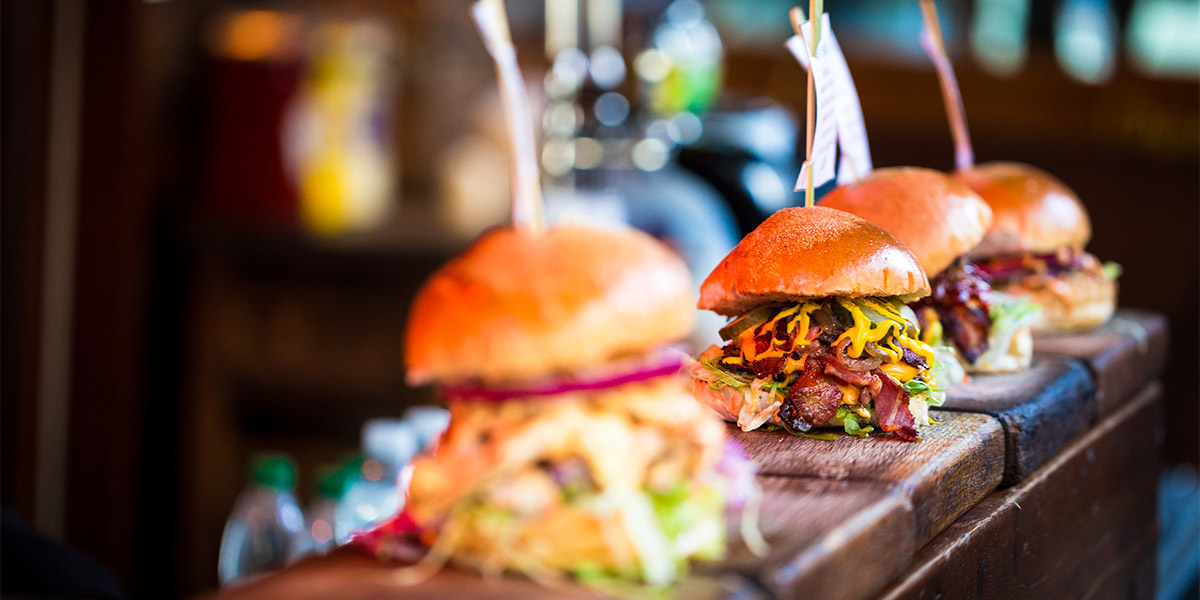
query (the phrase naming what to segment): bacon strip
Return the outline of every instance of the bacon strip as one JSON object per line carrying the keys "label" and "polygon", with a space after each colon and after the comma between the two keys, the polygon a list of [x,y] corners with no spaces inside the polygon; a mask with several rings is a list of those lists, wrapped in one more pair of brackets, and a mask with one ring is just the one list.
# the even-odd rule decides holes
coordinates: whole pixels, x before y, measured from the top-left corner
{"label": "bacon strip", "polygon": [[893,379],[880,370],[875,374],[882,385],[878,393],[874,398],[875,414],[883,431],[890,432],[907,441],[915,441],[917,437],[914,418],[908,406],[909,394]]}
{"label": "bacon strip", "polygon": [[979,269],[961,257],[957,262],[931,279],[932,294],[912,304],[914,310],[920,316],[925,308],[932,308],[937,314],[946,336],[958,349],[968,362],[973,362],[987,350],[991,320],[989,307],[992,293],[991,287]]}
{"label": "bacon strip", "polygon": [[834,417],[841,402],[842,394],[838,382],[861,387],[859,401],[864,404],[873,399],[876,417],[883,431],[892,433],[905,440],[912,441],[917,439],[915,420],[908,406],[909,394],[891,377],[879,369],[868,372],[856,371],[843,364],[833,355],[823,353],[807,356],[802,375],[792,386],[778,413],[781,421],[792,431],[805,431],[824,424]]}
{"label": "bacon strip", "polygon": [[793,384],[777,414],[786,427],[793,431],[808,431],[813,428],[824,424],[835,416],[843,394],[834,378],[826,374],[822,366],[822,359],[811,355],[806,358],[801,377]]}

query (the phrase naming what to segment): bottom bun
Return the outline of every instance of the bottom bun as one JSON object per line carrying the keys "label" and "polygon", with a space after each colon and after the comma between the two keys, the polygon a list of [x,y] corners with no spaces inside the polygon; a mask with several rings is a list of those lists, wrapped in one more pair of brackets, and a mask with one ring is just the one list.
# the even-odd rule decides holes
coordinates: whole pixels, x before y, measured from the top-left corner
{"label": "bottom bun", "polygon": [[1106,279],[1101,273],[1073,272],[1062,274],[1032,288],[1020,283],[1000,288],[1004,292],[1023,297],[1041,307],[1041,315],[1033,324],[1033,332],[1078,332],[1092,329],[1108,321],[1116,310],[1117,286],[1115,281]]}

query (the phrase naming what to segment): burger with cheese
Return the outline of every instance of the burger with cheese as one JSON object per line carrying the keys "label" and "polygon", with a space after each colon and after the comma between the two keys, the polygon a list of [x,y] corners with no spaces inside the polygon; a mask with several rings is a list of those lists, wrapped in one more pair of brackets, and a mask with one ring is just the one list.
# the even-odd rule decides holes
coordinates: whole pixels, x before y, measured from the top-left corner
{"label": "burger with cheese", "polygon": [[929,424],[928,407],[940,405],[944,397],[932,372],[936,362],[933,349],[921,340],[916,317],[905,304],[929,294],[928,280],[915,256],[892,235],[865,220],[845,212],[819,207],[783,209],[773,215],[743,239],[704,281],[698,306],[733,318],[720,332],[726,344],[711,346],[688,365],[696,397],[745,431],[774,425],[800,435],[825,426],[842,427],[848,433],[867,436],[876,426],[905,440],[917,440],[919,425]]}
{"label": "burger with cheese", "polygon": [[992,224],[992,210],[974,191],[949,175],[930,169],[914,167],[877,169],[863,179],[834,189],[819,203],[824,206],[853,213],[885,229],[911,249],[930,279],[931,294],[910,304],[917,316],[922,332],[922,340],[934,346],[950,345],[971,373],[1011,372],[1029,367],[1032,355],[1031,323],[1037,319],[1038,307],[1022,299],[993,291],[986,276],[966,255],[982,241]]}
{"label": "burger with cheese", "polygon": [[678,577],[690,559],[718,557],[724,550],[724,506],[754,483],[747,464],[727,444],[722,423],[691,398],[679,369],[685,356],[668,345],[688,334],[694,317],[691,279],[683,262],[665,246],[641,232],[562,225],[540,233],[509,227],[492,229],[429,278],[418,293],[410,313],[405,344],[408,380],[413,384],[435,383],[450,408],[451,421],[434,454],[416,460],[404,521],[429,551],[415,572],[435,570],[448,561],[486,572],[516,571],[538,580],[599,574],[622,576],[662,585]]}
{"label": "burger with cheese", "polygon": [[1115,310],[1120,265],[1102,262],[1083,249],[1091,237],[1090,221],[1086,210],[1075,193],[1057,178],[1032,166],[1016,163],[984,163],[959,172],[955,176],[976,191],[992,207],[993,223],[982,241],[969,255],[990,278],[993,286],[1004,292],[1027,299],[1041,307],[1041,316],[1033,324],[1034,331],[1077,331],[1090,329],[1107,321]]}

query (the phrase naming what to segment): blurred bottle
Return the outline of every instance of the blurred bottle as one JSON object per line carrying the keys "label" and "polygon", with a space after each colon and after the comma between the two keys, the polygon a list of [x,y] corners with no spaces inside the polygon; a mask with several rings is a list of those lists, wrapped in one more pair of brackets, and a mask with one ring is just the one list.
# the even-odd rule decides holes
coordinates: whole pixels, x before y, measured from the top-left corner
{"label": "blurred bottle", "polygon": [[658,116],[668,118],[682,112],[701,114],[715,101],[721,87],[723,50],[717,30],[706,17],[703,6],[696,0],[675,0],[667,8],[660,23],[652,33],[651,48],[640,54],[634,64],[639,76],[648,83],[651,107]]}
{"label": "blurred bottle", "polygon": [[394,34],[381,22],[371,18],[337,19],[318,20],[308,39],[308,64],[297,99],[290,112],[284,141],[290,170],[298,186],[302,221],[308,230],[318,235],[330,235],[378,226],[387,215],[396,194],[392,117],[395,111]]}
{"label": "blurred bottle", "polygon": [[304,518],[293,492],[296,475],[295,468],[290,458],[282,454],[266,454],[254,458],[250,484],[239,496],[225,527],[221,543],[218,566],[219,581],[225,584],[249,575],[282,567],[291,559],[304,553],[307,546],[304,533]]}
{"label": "blurred bottle", "polygon": [[439,406],[425,405],[418,405],[407,409],[404,414],[405,419],[416,433],[419,451],[425,451],[431,443],[436,442],[448,426],[450,419],[449,411]]}
{"label": "blurred bottle", "polygon": [[357,476],[362,464],[362,456],[356,455],[346,460],[327,468],[319,478],[316,487],[314,501],[308,512],[308,533],[311,538],[310,551],[321,554],[333,548],[338,544],[335,534],[337,523],[337,515],[338,505],[345,496],[350,485]]}
{"label": "blurred bottle", "polygon": [[366,530],[372,526],[398,513],[403,505],[411,470],[409,462],[419,449],[419,436],[409,422],[393,419],[376,419],[367,422],[363,427],[362,444],[364,459],[337,508],[334,528],[336,541],[340,544],[350,539],[355,533]]}

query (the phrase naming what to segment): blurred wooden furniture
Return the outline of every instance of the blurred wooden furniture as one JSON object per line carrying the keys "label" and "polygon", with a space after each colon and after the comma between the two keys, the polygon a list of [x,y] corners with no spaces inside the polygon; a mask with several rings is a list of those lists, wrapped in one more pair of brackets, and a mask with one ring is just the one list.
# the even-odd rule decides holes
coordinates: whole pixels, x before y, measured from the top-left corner
{"label": "blurred wooden furniture", "polygon": [[[1112,324],[1092,333],[1036,341],[1035,369],[1016,375],[978,377],[933,415],[945,424],[929,429],[920,443],[904,443],[885,436],[824,441],[775,433],[733,433],[759,466],[764,498],[759,522],[771,549],[765,558],[750,555],[730,526],[728,556],[720,563],[697,565],[690,577],[663,595],[681,598],[919,598],[998,597],[1153,598],[1157,531],[1155,510],[1162,435],[1162,388],[1156,380],[1166,356],[1165,320],[1154,314],[1122,310]],[[518,579],[488,580],[448,569],[419,587],[401,587],[388,577],[392,567],[344,549],[330,556],[314,558],[248,585],[226,589],[216,597],[232,600],[286,596],[294,598],[419,598],[586,597],[592,592],[574,588],[548,590]],[[1098,404],[1098,388],[1125,396]],[[653,591],[633,588],[630,597],[650,596]]]}
{"label": "blurred wooden furniture", "polygon": [[409,301],[424,278],[445,259],[448,251],[416,250],[404,243],[325,243],[283,233],[275,237],[208,231],[196,243],[197,260],[189,321],[190,351],[181,414],[179,524],[175,561],[182,589],[193,590],[210,585],[215,573],[222,526],[244,482],[249,459],[255,451],[274,450],[289,452],[299,465],[298,496],[309,497],[316,464],[338,460],[358,448],[360,427],[369,418],[400,416],[409,405],[435,402],[428,390],[412,390],[404,385],[402,343]]}

